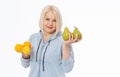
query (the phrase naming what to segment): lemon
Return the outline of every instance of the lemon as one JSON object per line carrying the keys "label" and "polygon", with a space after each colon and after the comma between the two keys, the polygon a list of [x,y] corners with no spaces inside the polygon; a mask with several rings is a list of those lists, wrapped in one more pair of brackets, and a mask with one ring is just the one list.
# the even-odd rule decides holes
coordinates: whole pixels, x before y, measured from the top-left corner
{"label": "lemon", "polygon": [[24,46],[22,52],[24,53],[22,54],[30,55],[30,47],[26,46]]}

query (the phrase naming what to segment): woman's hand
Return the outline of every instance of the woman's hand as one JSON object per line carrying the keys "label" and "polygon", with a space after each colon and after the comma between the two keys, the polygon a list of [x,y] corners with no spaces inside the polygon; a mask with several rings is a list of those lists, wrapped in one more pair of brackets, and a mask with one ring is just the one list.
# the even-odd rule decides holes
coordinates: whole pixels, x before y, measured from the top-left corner
{"label": "woman's hand", "polygon": [[63,50],[62,55],[64,56],[62,56],[64,60],[68,59],[70,56],[69,45],[73,43],[79,42],[81,39],[78,39],[78,34],[77,36],[74,40],[73,35],[71,32],[69,35],[69,40],[65,41],[64,42],[62,48],[62,52]]}
{"label": "woman's hand", "polygon": [[30,57],[30,55],[26,54],[25,54],[22,52],[21,51],[22,57],[22,58],[27,59],[31,58]]}
{"label": "woman's hand", "polygon": [[78,38],[78,34],[74,40],[73,35],[71,32],[69,35],[69,40],[65,41],[64,42],[65,45],[69,45],[73,43],[79,42],[81,39]]}

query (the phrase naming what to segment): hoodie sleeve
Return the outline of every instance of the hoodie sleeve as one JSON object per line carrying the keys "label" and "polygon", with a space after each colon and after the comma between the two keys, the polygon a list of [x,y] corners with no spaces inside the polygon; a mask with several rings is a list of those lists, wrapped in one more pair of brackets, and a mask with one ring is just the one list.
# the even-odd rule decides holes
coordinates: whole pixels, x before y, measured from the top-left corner
{"label": "hoodie sleeve", "polygon": [[[30,63],[30,59],[24,59],[21,55],[20,61],[21,59],[21,65],[25,68],[29,67]],[[29,39],[29,40],[32,45],[33,42],[34,34],[32,34]],[[32,49],[31,50],[32,52]]]}
{"label": "hoodie sleeve", "polygon": [[25,68],[29,67],[30,63],[30,59],[24,59],[22,56],[21,59],[21,63],[24,68]]}
{"label": "hoodie sleeve", "polygon": [[67,73],[71,71],[73,67],[74,63],[74,56],[72,46],[69,47],[70,51],[70,57],[66,60],[62,59],[62,66],[63,70]]}

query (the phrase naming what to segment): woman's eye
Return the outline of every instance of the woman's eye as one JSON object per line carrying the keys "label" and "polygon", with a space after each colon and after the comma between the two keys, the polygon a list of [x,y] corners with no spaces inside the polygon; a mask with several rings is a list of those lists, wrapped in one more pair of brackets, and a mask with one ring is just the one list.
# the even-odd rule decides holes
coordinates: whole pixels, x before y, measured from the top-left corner
{"label": "woman's eye", "polygon": [[44,19],[47,20],[49,20],[49,18]]}
{"label": "woman's eye", "polygon": [[56,22],[56,20],[53,20],[53,22]]}

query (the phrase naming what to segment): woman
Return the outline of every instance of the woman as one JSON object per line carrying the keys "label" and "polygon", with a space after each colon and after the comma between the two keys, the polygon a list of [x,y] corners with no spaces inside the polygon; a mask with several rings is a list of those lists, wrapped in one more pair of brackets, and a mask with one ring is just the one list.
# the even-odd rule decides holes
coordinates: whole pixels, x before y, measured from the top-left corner
{"label": "woman", "polygon": [[65,41],[63,40],[61,32],[62,20],[60,12],[57,7],[56,7],[52,5],[47,5],[43,10],[41,14],[40,21],[40,32],[32,34],[29,40],[31,42],[32,46],[31,53],[30,55],[26,55],[22,53],[21,62],[22,66],[25,67],[25,68],[30,66],[30,70],[29,77],[65,77],[65,73],[70,72],[72,70],[74,63],[74,56],[71,44],[79,41],[77,36],[74,40],[73,37],[74,36],[70,34],[69,37],[70,37],[68,41]]}

